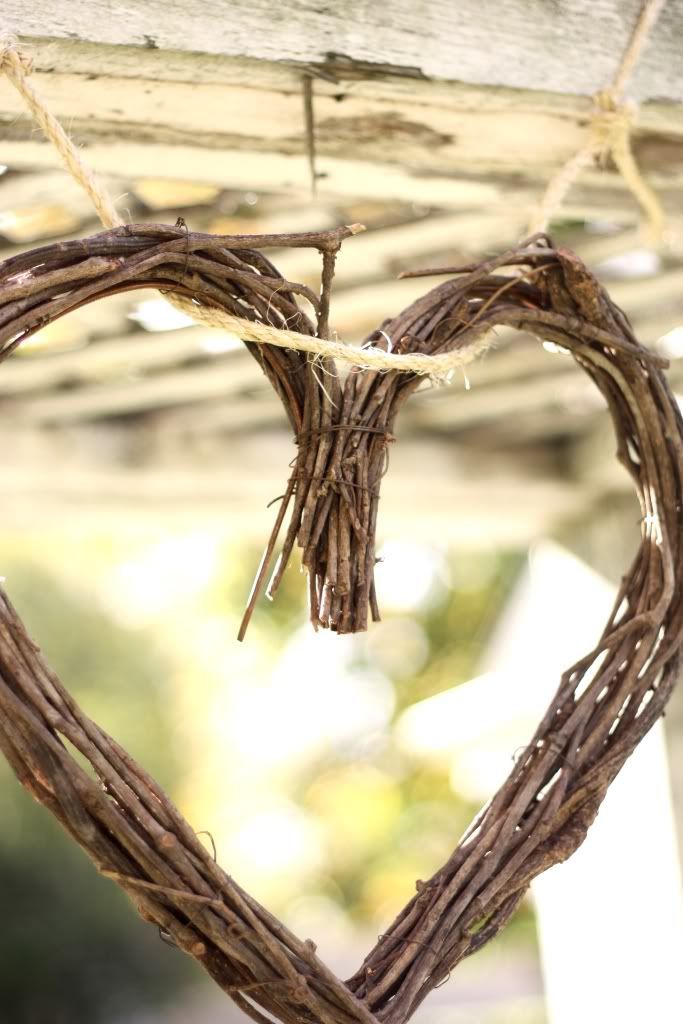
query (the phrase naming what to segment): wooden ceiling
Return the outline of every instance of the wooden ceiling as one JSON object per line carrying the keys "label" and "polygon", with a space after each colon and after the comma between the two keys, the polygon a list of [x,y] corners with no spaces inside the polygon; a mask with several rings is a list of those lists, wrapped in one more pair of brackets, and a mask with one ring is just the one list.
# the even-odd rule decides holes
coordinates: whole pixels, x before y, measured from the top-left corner
{"label": "wooden ceiling", "polygon": [[[458,3],[229,3],[129,2],[124,6],[81,0],[67,4],[5,2],[2,18],[34,56],[33,82],[107,184],[126,219],[172,222],[181,215],[193,229],[224,233],[305,230],[362,220],[368,231],[345,242],[334,283],[333,326],[344,340],[357,341],[431,285],[430,280],[396,280],[401,269],[466,262],[505,247],[519,237],[549,177],[585,140],[592,94],[610,80],[641,4],[611,0],[560,5],[511,0]],[[134,293],[83,309],[54,325],[3,366],[0,375],[0,490],[6,522],[37,526],[61,516],[73,522],[150,514],[157,519],[235,521],[262,534],[271,516],[264,504],[279,493],[294,449],[279,405],[255,364],[235,341],[200,326],[180,326],[158,295]],[[388,527],[461,539],[518,543],[588,514],[629,487],[616,465],[602,402],[568,357],[545,351],[537,342],[501,331],[492,352],[447,386],[423,389],[408,405],[384,489],[383,516]],[[667,243],[656,252],[641,240],[636,202],[613,169],[589,169],[572,191],[552,232],[594,267],[632,319],[641,340],[673,356],[672,380],[683,384],[683,166],[683,0],[669,0],[633,78],[630,93],[641,105],[632,147],[643,171],[661,198],[667,214]],[[0,259],[53,238],[76,237],[99,228],[87,199],[64,171],[7,80],[0,81]],[[285,277],[316,286],[320,261],[304,249],[274,256]],[[317,195],[311,195],[305,108],[306,81],[311,83]]]}

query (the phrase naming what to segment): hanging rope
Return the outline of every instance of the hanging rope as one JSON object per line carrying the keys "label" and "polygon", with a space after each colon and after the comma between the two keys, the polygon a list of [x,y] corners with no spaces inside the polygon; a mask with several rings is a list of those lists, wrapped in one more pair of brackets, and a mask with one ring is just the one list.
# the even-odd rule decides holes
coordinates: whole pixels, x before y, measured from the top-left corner
{"label": "hanging rope", "polygon": [[[597,157],[603,161],[611,156],[631,190],[647,214],[653,237],[661,238],[664,218],[659,201],[640,174],[630,148],[630,131],[633,118],[633,108],[621,100],[622,93],[665,0],[648,0],[610,88],[597,97],[589,142],[558,172],[549,184],[538,211],[530,226],[530,234],[544,231],[582,169]],[[457,351],[437,356],[415,354],[395,355],[376,349],[353,349],[340,342],[329,342],[251,322],[212,308],[202,307],[182,296],[169,294],[167,300],[195,321],[234,333],[245,340],[328,356],[364,369],[409,371],[442,379],[469,362],[487,343],[482,339],[474,351]],[[20,50],[16,36],[3,31],[0,35],[0,67],[24,99],[38,125],[55,147],[68,171],[89,196],[103,225],[108,229],[123,223],[107,190],[84,161],[76,147],[37,91],[27,80],[32,70],[32,60]],[[364,230],[361,225],[356,225],[354,232]]]}
{"label": "hanging rope", "polygon": [[653,245],[661,242],[664,229],[664,214],[660,201],[640,172],[631,148],[631,134],[636,114],[636,106],[624,100],[623,95],[639,58],[666,0],[646,0],[627,47],[610,86],[595,96],[590,128],[590,136],[582,148],[563,165],[548,185],[539,206],[529,222],[529,233],[546,231],[553,218],[557,216],[569,191],[583,169],[597,161],[603,168],[610,158],[643,211],[647,225],[647,233]]}
{"label": "hanging rope", "polygon": [[[165,298],[175,307],[194,320],[208,326],[221,328],[240,337],[244,341],[255,342],[332,358],[362,369],[407,372],[428,376],[436,381],[446,379],[452,371],[463,367],[490,345],[490,339],[480,337],[468,349],[436,355],[406,354],[392,354],[377,348],[352,348],[341,342],[314,338],[236,317],[223,310],[199,305],[184,296],[166,293]],[[102,223],[107,228],[123,225],[122,221],[106,188],[86,164],[75,146],[38,92],[27,80],[32,70],[32,60],[19,49],[18,41],[14,35],[3,31],[0,35],[0,72],[4,72],[22,96],[38,124],[55,147],[68,171],[90,197]],[[351,235],[366,230],[358,223],[349,227]]]}
{"label": "hanging rope", "polygon": [[4,31],[0,35],[0,67],[24,99],[38,125],[55,147],[67,169],[89,196],[103,225],[110,228],[123,223],[116,210],[111,197],[82,159],[77,149],[68,137],[58,120],[50,113],[41,97],[27,79],[32,70],[32,59],[18,49],[16,37]]}

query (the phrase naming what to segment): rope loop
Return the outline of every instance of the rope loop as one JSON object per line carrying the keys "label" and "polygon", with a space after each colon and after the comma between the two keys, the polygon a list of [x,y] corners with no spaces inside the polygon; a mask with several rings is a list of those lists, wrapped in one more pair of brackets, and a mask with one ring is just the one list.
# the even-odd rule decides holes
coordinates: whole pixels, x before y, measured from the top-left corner
{"label": "rope loop", "polygon": [[5,31],[0,31],[0,70],[7,73],[18,72],[23,75],[31,75],[33,68],[33,61],[31,57],[20,49],[17,37],[12,33]]}
{"label": "rope loop", "polygon": [[[595,96],[589,139],[551,179],[538,208],[530,222],[528,234],[543,232],[561,207],[567,194],[582,170],[597,160],[602,167],[611,159],[645,214],[648,238],[653,245],[662,241],[664,226],[664,213],[659,199],[641,175],[631,149],[630,138],[636,114],[635,106],[622,100],[622,93],[665,0],[646,0],[611,86]],[[106,188],[85,163],[79,151],[33,86],[26,80],[33,67],[31,58],[19,49],[18,37],[7,31],[0,31],[0,73],[4,72],[23,97],[36,122],[55,147],[67,169],[89,196],[105,228],[121,225],[122,221]],[[253,324],[231,315],[227,323],[225,313],[211,308],[202,309],[181,294],[168,293],[167,298],[171,304],[197,321],[235,331],[245,340],[309,350],[315,340],[296,334]],[[391,358],[391,354],[376,350],[369,354],[340,345],[332,353],[333,343],[326,343],[318,351],[338,356],[357,367],[399,370],[398,358],[409,363],[399,368],[428,374],[435,383],[458,363],[458,353],[449,353],[445,358],[434,355]],[[429,369],[423,362],[429,359]]]}
{"label": "rope loop", "polygon": [[664,4],[664,0],[646,0],[610,87],[595,94],[590,124],[590,136],[586,142],[556,173],[549,182],[538,207],[533,213],[528,226],[528,234],[546,230],[553,218],[557,216],[567,195],[583,169],[596,162],[604,169],[611,160],[644,213],[646,242],[655,246],[661,244],[664,235],[665,217],[660,200],[642,176],[631,148],[631,137],[637,114],[637,105],[623,99],[623,93],[649,35]]}
{"label": "rope loop", "polygon": [[594,106],[591,119],[591,129],[596,158],[601,167],[606,167],[609,160],[615,152],[630,146],[630,134],[636,119],[637,109],[635,104],[630,101],[621,101],[610,88],[597,93],[594,98]]}

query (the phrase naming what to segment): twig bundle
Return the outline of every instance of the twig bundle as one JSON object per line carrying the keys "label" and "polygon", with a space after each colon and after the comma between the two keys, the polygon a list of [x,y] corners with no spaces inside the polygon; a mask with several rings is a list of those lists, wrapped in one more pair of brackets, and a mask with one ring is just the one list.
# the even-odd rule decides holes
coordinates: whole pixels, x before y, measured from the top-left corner
{"label": "twig bundle", "polygon": [[[544,235],[492,261],[460,270],[372,336],[398,348],[440,351],[443,346],[470,346],[495,324],[512,325],[567,348],[605,396],[617,439],[617,455],[630,474],[642,506],[641,545],[619,589],[614,609],[594,649],[565,672],[536,733],[497,794],[476,819],[444,866],[427,882],[417,882],[417,893],[345,985],[316,957],[314,943],[299,940],[220,869],[158,786],[112,739],[86,717],[44,661],[0,590],[0,747],[24,786],[60,820],[102,872],[125,888],[142,916],[162,926],[179,946],[194,957],[252,1019],[267,1024],[257,1005],[287,1024],[403,1024],[460,960],[478,950],[505,925],[536,875],[571,855],[584,839],[608,787],[636,746],[662,713],[679,674],[683,644],[683,420],[662,371],[663,361],[637,343],[627,319],[572,252],[555,249]],[[379,453],[401,402],[416,384],[412,375],[351,374],[340,391],[313,387],[314,365],[281,376],[269,349],[259,355],[273,382],[287,391],[286,407],[300,411],[293,419],[307,475],[339,466],[338,489],[315,495],[314,513],[334,493],[350,508],[352,490],[369,496],[380,471]],[[80,264],[72,293],[61,279],[51,294],[30,307],[29,314],[53,319],[54,302],[64,313],[89,293]],[[20,305],[8,316],[8,273],[0,267],[0,335],[10,347],[31,322]],[[330,539],[314,547],[315,599],[323,603],[327,586],[333,618]],[[80,242],[84,259],[102,258],[89,247],[127,237],[126,231]],[[362,488],[352,488],[361,458],[353,462],[351,435],[369,466]],[[292,491],[301,508],[301,528],[318,531],[318,519],[307,525],[306,501],[294,484]],[[85,772],[64,741],[68,740],[88,761],[98,781]],[[41,277],[46,287],[57,256],[44,262]],[[327,535],[340,528],[330,501]],[[30,289],[10,301],[31,303],[36,294]],[[520,276],[500,275],[503,266],[524,268]],[[297,292],[279,279],[285,303]],[[352,569],[351,581],[360,579],[369,562]],[[137,286],[134,272],[115,286]],[[39,261],[29,254],[20,273]],[[15,260],[12,287],[21,287]],[[172,284],[187,288],[187,275]],[[187,271],[194,267],[190,242]],[[168,251],[182,252],[175,240]]]}
{"label": "twig bundle", "polygon": [[[392,442],[395,419],[403,402],[420,383],[416,373],[371,371],[353,367],[343,381],[333,361],[328,359],[310,368],[302,401],[294,410],[292,418],[301,425],[297,432],[298,456],[250,598],[240,634],[242,639],[259,590],[263,586],[282,522],[290,502],[294,503],[278,566],[269,585],[269,596],[275,595],[296,542],[302,550],[302,563],[308,574],[310,615],[313,626],[328,627],[342,634],[366,630],[369,609],[375,622],[380,619],[374,585],[375,543],[380,486],[387,464],[387,446]],[[431,292],[370,335],[364,344],[397,356],[415,352],[433,356],[459,346],[462,329],[473,315],[462,290],[449,283]]]}
{"label": "twig bundle", "polygon": [[[84,714],[42,657],[4,593],[0,589],[0,749],[16,775],[32,796],[46,807],[89,856],[99,871],[116,882],[128,895],[142,918],[159,926],[178,947],[194,958],[245,1013],[260,1024],[272,1024],[254,1002],[285,1023],[372,1024],[373,1016],[315,955],[315,943],[297,939],[287,928],[238,886],[219,866],[164,792],[134,759]],[[67,740],[88,762],[93,772],[86,772],[63,740]]]}
{"label": "twig bundle", "polygon": [[[83,240],[49,245],[6,261],[0,269],[0,360],[10,355],[23,341],[50,322],[84,304],[133,288],[155,287],[204,307],[218,308],[245,320],[291,330],[299,334],[327,338],[331,287],[335,258],[343,239],[359,231],[359,225],[322,232],[253,236],[215,236],[189,232],[183,223],[172,228],[164,225],[126,225]],[[374,562],[374,524],[384,435],[381,430],[365,452],[367,438],[333,436],[342,412],[341,387],[332,361],[295,350],[245,343],[281,398],[299,446],[299,455],[239,634],[242,639],[276,547],[278,534],[292,497],[294,505],[284,547],[270,591],[275,592],[297,541],[311,580],[311,613],[314,624],[337,625],[343,630],[365,628]],[[260,249],[287,246],[315,247],[322,253],[321,291],[318,296],[308,287],[285,280]],[[347,414],[361,420],[357,402],[350,403]],[[315,325],[296,300],[307,302],[315,318]]]}

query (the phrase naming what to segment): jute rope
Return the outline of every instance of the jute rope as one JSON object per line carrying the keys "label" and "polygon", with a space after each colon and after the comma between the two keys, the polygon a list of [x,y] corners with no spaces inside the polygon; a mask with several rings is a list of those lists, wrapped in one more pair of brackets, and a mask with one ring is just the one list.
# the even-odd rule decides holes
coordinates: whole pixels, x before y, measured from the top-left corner
{"label": "jute rope", "polygon": [[[446,380],[453,371],[468,364],[491,343],[483,336],[465,350],[438,355],[400,354],[393,355],[376,348],[353,349],[342,342],[313,338],[233,316],[225,311],[199,305],[181,295],[165,294],[166,299],[192,319],[208,326],[221,328],[247,341],[307,352],[315,355],[333,358],[359,368],[371,370],[411,372],[437,380]],[[17,37],[3,31],[0,35],[0,71],[4,72],[26,102],[37,123],[55,147],[67,169],[90,197],[104,228],[112,228],[123,223],[106,188],[87,165],[73,143],[36,89],[27,80],[32,70],[32,60],[20,50]],[[365,229],[359,224],[354,233]]]}
{"label": "jute rope", "polygon": [[664,213],[658,197],[642,176],[632,152],[630,138],[637,111],[635,105],[624,100],[623,94],[643,49],[666,0],[647,0],[643,7],[624,54],[610,86],[595,96],[588,141],[561,168],[549,182],[540,204],[529,222],[529,233],[543,232],[559,211],[570,189],[583,169],[597,161],[602,167],[611,158],[629,189],[640,205],[646,218],[648,239],[653,245],[661,242],[664,230]]}
{"label": "jute rope", "polygon": [[[605,160],[609,154],[648,215],[654,237],[662,237],[663,215],[658,199],[641,177],[630,148],[630,129],[633,113],[620,97],[641,50],[665,0],[650,0],[646,4],[610,89],[597,97],[590,139],[550,182],[539,209],[530,226],[530,233],[544,230],[581,170],[597,156]],[[181,295],[166,295],[172,304],[195,321],[231,332],[246,341],[304,351],[338,360],[363,369],[411,372],[438,380],[447,379],[452,372],[470,363],[490,342],[484,336],[466,349],[437,355],[395,355],[376,348],[353,349],[341,342],[310,338],[300,334],[245,320],[214,308],[202,307]],[[107,190],[84,161],[77,149],[35,88],[27,80],[32,70],[32,60],[20,50],[16,36],[4,31],[0,35],[0,67],[24,99],[38,125],[55,147],[67,169],[89,196],[105,229],[123,223]]]}
{"label": "jute rope", "polygon": [[22,96],[37,123],[56,148],[68,170],[89,196],[103,225],[107,228],[115,227],[122,222],[108,193],[82,159],[77,149],[68,137],[58,120],[51,114],[41,96],[27,80],[33,68],[31,58],[19,50],[16,37],[3,31],[0,35],[0,68]]}

